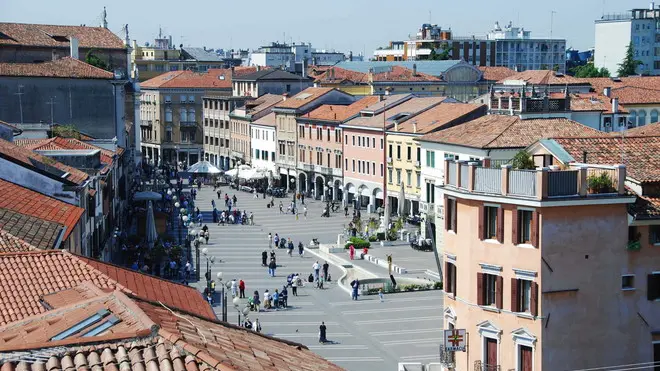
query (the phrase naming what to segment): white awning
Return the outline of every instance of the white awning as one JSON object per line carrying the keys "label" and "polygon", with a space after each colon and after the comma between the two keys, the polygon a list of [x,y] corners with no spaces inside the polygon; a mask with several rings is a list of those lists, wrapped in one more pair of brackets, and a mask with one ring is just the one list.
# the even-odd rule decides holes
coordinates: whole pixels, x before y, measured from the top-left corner
{"label": "white awning", "polygon": [[353,185],[352,185],[348,188],[348,192],[351,193],[356,193],[356,187]]}
{"label": "white awning", "polygon": [[371,196],[372,192],[370,189],[366,188],[364,188],[361,193],[362,196],[370,197]]}
{"label": "white awning", "polygon": [[377,191],[375,197],[379,199],[382,199],[383,197],[383,192],[381,191]]}

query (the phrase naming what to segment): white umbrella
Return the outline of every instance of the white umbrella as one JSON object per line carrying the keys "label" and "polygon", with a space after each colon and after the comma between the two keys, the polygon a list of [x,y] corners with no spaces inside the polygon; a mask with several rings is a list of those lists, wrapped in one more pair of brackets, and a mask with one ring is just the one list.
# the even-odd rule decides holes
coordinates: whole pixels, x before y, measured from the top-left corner
{"label": "white umbrella", "polygon": [[403,216],[405,211],[405,195],[404,182],[401,182],[400,186],[400,190],[398,202],[398,212],[399,216]]}
{"label": "white umbrella", "polygon": [[149,248],[153,248],[155,242],[157,238],[157,233],[156,229],[154,213],[153,208],[152,201],[148,201],[147,213],[146,226],[146,238]]}
{"label": "white umbrella", "polygon": [[222,171],[207,161],[199,161],[193,165],[188,168],[188,172],[198,174],[209,174],[213,175],[221,173]]}

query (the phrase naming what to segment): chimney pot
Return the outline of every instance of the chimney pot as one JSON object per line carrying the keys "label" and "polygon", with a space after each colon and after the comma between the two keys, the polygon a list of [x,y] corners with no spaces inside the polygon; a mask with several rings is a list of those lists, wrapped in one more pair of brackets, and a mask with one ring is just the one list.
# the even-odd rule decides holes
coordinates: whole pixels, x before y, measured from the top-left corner
{"label": "chimney pot", "polygon": [[611,97],[611,87],[605,87],[603,91],[603,93],[607,98]]}
{"label": "chimney pot", "polygon": [[79,59],[79,42],[77,38],[71,36],[70,41],[70,54],[71,58],[78,59]]}
{"label": "chimney pot", "polygon": [[615,114],[619,112],[619,100],[618,98],[614,98],[611,100],[612,108],[612,112]]}

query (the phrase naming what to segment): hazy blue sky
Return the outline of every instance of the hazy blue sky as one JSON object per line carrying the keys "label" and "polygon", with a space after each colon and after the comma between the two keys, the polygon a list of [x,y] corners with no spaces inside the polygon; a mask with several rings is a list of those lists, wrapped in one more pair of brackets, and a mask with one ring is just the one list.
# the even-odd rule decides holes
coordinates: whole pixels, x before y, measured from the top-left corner
{"label": "hazy blue sky", "polygon": [[271,41],[282,41],[286,33],[286,41],[310,41],[315,48],[362,52],[371,55],[376,47],[387,44],[388,40],[405,39],[409,34],[414,35],[420,25],[429,21],[429,10],[432,22],[451,29],[456,36],[485,35],[498,20],[503,25],[511,21],[532,31],[532,36],[550,36],[551,12],[555,10],[553,36],[566,38],[568,46],[580,49],[592,48],[594,40],[594,21],[604,13],[621,12],[634,7],[649,7],[649,1],[641,0],[512,0],[508,1],[474,0],[453,1],[443,0],[352,0],[307,1],[299,0],[280,1],[276,0],[210,0],[178,1],[116,0],[105,2],[94,0],[0,0],[0,21],[33,23],[98,25],[104,4],[107,8],[109,28],[119,34],[123,24],[128,24],[131,38],[142,44],[146,41],[152,42],[160,25],[165,33],[172,36],[176,45],[205,46],[211,48],[254,48]]}

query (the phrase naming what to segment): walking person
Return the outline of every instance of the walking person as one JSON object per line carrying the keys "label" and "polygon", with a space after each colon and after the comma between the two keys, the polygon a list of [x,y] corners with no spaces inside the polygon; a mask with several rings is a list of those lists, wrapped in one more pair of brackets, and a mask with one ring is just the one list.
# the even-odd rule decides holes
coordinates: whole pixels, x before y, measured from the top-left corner
{"label": "walking person", "polygon": [[348,210],[348,205],[345,205],[344,207],[345,217],[348,217],[349,215],[348,211],[349,209]]}
{"label": "walking person", "polygon": [[268,253],[265,249],[262,253],[262,266],[266,267],[265,266],[267,265]]}
{"label": "walking person", "polygon": [[283,204],[281,200],[279,203],[279,208],[280,214],[283,214],[284,213],[283,208]]}
{"label": "walking person", "polygon": [[358,300],[359,281],[357,278],[351,282],[352,292],[352,300]]}
{"label": "walking person", "polygon": [[304,206],[305,204],[305,194],[303,193],[302,192],[300,196],[301,202]]}
{"label": "walking person", "polygon": [[285,284],[282,289],[280,294],[282,298],[282,303],[284,308],[287,308],[288,306],[288,292],[287,287]]}
{"label": "walking person", "polygon": [[238,294],[238,284],[235,278],[231,280],[231,289],[232,297],[236,297]]}
{"label": "walking person", "polygon": [[350,245],[349,250],[349,252],[350,260],[354,260],[355,254],[355,249],[354,245]]}
{"label": "walking person", "polygon": [[381,304],[384,300],[384,296],[382,288],[380,289],[379,290],[378,294]]}
{"label": "walking person", "polygon": [[288,238],[287,248],[288,252],[288,254],[291,258],[294,247],[293,243],[291,239],[292,238]]}
{"label": "walking person", "polygon": [[269,264],[269,272],[271,276],[271,277],[275,277],[275,275],[276,267],[277,267],[275,259],[271,259],[271,260]]}
{"label": "walking person", "polygon": [[[277,248],[279,246],[280,238],[278,234],[276,232],[274,239],[273,237],[274,246]],[[271,249],[273,248],[271,245]]]}
{"label": "walking person", "polygon": [[234,207],[235,206],[237,205],[237,199],[236,195],[233,195],[232,199]]}
{"label": "walking person", "polygon": [[269,231],[268,236],[268,240],[269,248],[273,249],[272,248],[273,238],[271,233]]}
{"label": "walking person", "polygon": [[313,265],[312,267],[314,272],[314,279],[316,280],[320,279],[319,278],[320,265],[318,261],[316,261]]}
{"label": "walking person", "polygon": [[239,292],[239,298],[245,298],[245,282],[241,279],[238,284]]}
{"label": "walking person", "polygon": [[260,334],[262,327],[261,329],[261,325],[259,320],[257,317],[253,323],[252,329],[254,330],[252,331],[259,332]]}
{"label": "walking person", "polygon": [[292,288],[292,292],[293,296],[298,296],[297,291],[297,289],[302,283],[298,274],[295,274],[292,280],[291,286]]}
{"label": "walking person", "polygon": [[326,282],[327,280],[328,282],[328,277],[329,263],[326,261],[325,261],[322,267],[323,271],[323,276]]}
{"label": "walking person", "polygon": [[319,328],[319,343],[323,344],[327,342],[327,339],[326,334],[327,336],[326,330],[327,330],[326,326],[323,321]]}
{"label": "walking person", "polygon": [[221,198],[221,191],[219,190],[217,190],[217,199],[220,200]]}
{"label": "walking person", "polygon": [[303,211],[304,219],[307,220],[307,206],[303,204],[304,206]]}
{"label": "walking person", "polygon": [[302,242],[299,242],[298,247],[299,256],[302,258],[304,253],[304,246]]}

